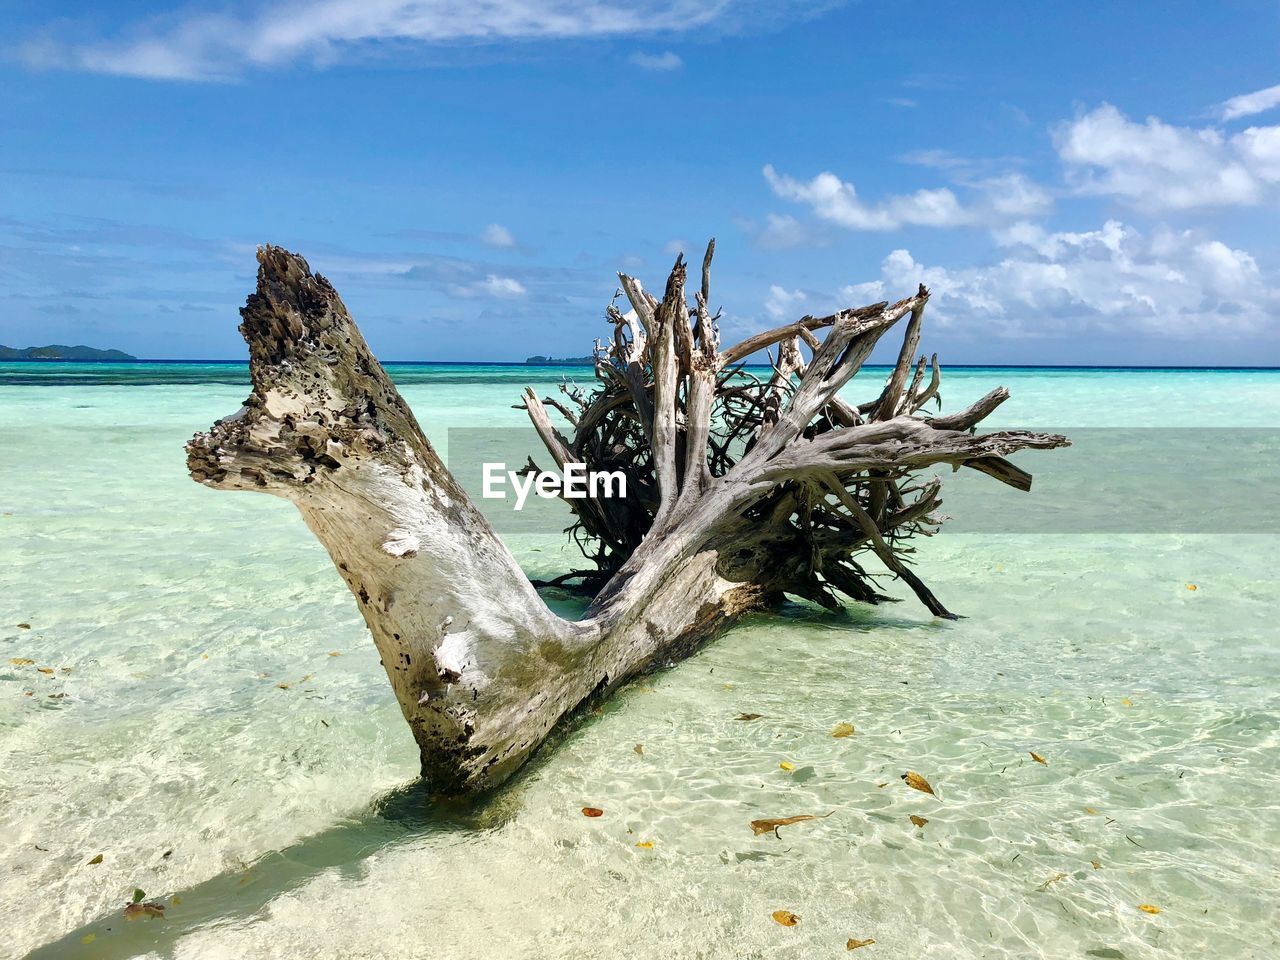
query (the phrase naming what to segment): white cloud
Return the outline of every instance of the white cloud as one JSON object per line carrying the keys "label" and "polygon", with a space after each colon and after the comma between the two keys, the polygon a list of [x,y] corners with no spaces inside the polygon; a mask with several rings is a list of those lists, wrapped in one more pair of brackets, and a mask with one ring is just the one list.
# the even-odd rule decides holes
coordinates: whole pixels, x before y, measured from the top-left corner
{"label": "white cloud", "polygon": [[525,296],[527,291],[524,285],[514,278],[489,273],[484,279],[465,284],[456,284],[451,289],[455,296],[466,299],[476,298],[515,299]]}
{"label": "white cloud", "polygon": [[1280,105],[1280,84],[1268,88],[1230,98],[1219,106],[1220,117],[1225,121],[1229,121],[1242,117],[1249,116],[1269,110]]}
{"label": "white cloud", "polygon": [[1067,166],[1068,179],[1079,193],[1115,196],[1144,211],[1179,210],[1203,206],[1254,205],[1264,198],[1268,186],[1280,181],[1280,127],[1253,127],[1228,139],[1217,129],[1173,126],[1151,116],[1143,124],[1132,121],[1111,104],[1104,104],[1055,130],[1055,142],[1060,157]]}
{"label": "white cloud", "polygon": [[492,224],[485,228],[481,236],[482,242],[492,247],[501,248],[513,248],[516,244],[514,236],[506,227],[498,224]]}
{"label": "white cloud", "polygon": [[[120,37],[67,45],[51,38],[27,44],[22,51],[29,65],[78,69],[94,72],[163,79],[212,80],[233,78],[247,68],[270,68],[301,60],[324,66],[341,60],[379,41],[436,44],[636,36],[689,31],[706,27],[724,15],[730,5],[723,0],[468,0],[302,0],[262,6],[241,0],[222,12],[179,15],[126,24]],[[668,65],[667,54],[657,58]]]}
{"label": "white cloud", "polygon": [[646,70],[661,72],[670,72],[679,70],[684,66],[683,61],[675,52],[668,51],[660,54],[651,54],[639,52],[633,54],[628,58],[632,64]]}
{"label": "white cloud", "polygon": [[1160,229],[1147,236],[1116,221],[1109,221],[1096,231],[1048,233],[1034,224],[1016,224],[996,236],[1006,252],[998,263],[958,269],[920,264],[906,249],[895,250],[882,262],[881,279],[841,288],[841,301],[851,303],[886,297],[885,291],[911,290],[922,281],[933,293],[930,310],[935,322],[982,333],[1024,336],[1093,330],[1144,332],[1187,338],[1254,331],[1271,325],[1278,305],[1275,279],[1264,277],[1251,255],[1186,231]]}
{"label": "white cloud", "polygon": [[969,190],[975,195],[964,205],[950,188],[922,189],[908,195],[893,196],[871,205],[858,196],[855,186],[830,172],[822,172],[806,182],[777,172],[772,165],[765,165],[763,172],[773,191],[780,198],[808,205],[819,218],[853,230],[890,230],[910,225],[940,227],[951,227],[994,223],[1044,213],[1052,206],[1052,199],[1045,190],[1019,174],[1009,174],[975,182]]}
{"label": "white cloud", "polygon": [[525,295],[526,289],[521,283],[513,278],[489,274],[482,285],[483,290],[492,296],[504,299],[512,299]]}
{"label": "white cloud", "polygon": [[764,309],[769,316],[775,319],[798,319],[799,315],[795,309],[795,305],[807,300],[805,293],[799,290],[789,292],[779,285],[771,285],[769,295],[764,304]]}

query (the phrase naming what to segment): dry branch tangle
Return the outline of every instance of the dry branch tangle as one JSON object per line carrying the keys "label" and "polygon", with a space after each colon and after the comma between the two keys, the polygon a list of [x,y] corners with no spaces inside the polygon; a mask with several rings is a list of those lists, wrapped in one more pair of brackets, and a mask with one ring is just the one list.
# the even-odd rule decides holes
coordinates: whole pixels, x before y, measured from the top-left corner
{"label": "dry branch tangle", "polygon": [[[520,766],[563,716],[640,672],[686,654],[744,614],[793,593],[834,607],[837,592],[868,603],[886,599],[855,557],[873,551],[937,615],[951,615],[906,565],[907,540],[936,529],[939,482],[910,473],[940,463],[971,467],[1025,490],[1031,477],[1003,458],[1017,449],[1062,447],[1066,438],[1022,432],[975,434],[971,429],[1008,396],[1001,388],[961,413],[930,419],[919,411],[939,394],[940,370],[914,358],[928,293],[790,324],[722,351],[709,302],[713,244],[708,248],[692,308],[685,299],[686,267],[678,258],[660,300],[626,275],[607,314],[615,335],[597,350],[596,387],[590,394],[566,382],[564,402],[526,392],[524,406],[553,461],[628,472],[628,499],[567,501],[577,514],[576,534],[594,568],[576,576],[598,590],[583,620],[571,623],[551,613],[509,552],[443,465],[328,281],[311,273],[304,259],[274,246],[260,249],[258,286],[241,310],[254,390],[242,409],[187,444],[189,472],[207,487],[267,492],[293,501],[352,589],[421,752],[424,775],[440,792],[470,793],[498,784]],[[877,399],[856,406],[838,397],[885,331],[909,316],[898,364]],[[767,381],[735,366],[766,347],[776,359]],[[570,436],[554,426],[548,406],[564,416]]]}

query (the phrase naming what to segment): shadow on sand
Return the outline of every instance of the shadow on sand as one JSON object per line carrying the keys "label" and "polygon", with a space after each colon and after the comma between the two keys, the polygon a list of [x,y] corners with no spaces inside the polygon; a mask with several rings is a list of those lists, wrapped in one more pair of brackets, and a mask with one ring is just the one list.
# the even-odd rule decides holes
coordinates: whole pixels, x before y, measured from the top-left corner
{"label": "shadow on sand", "polygon": [[285,849],[265,854],[245,869],[226,872],[187,889],[167,891],[161,901],[167,905],[165,918],[125,921],[120,907],[27,954],[28,960],[59,960],[81,957],[97,960],[115,960],[143,955],[171,956],[182,938],[196,930],[249,921],[275,898],[298,888],[327,870],[336,869],[358,878],[363,861],[402,842],[415,840],[432,833],[494,829],[511,817],[517,809],[519,787],[463,804],[433,798],[420,780],[391,791],[374,802],[366,812]]}

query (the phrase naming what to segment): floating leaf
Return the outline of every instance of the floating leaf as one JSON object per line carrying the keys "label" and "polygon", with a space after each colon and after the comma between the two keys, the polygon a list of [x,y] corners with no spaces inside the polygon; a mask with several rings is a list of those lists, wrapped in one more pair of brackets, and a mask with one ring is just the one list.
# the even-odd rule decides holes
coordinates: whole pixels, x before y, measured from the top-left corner
{"label": "floating leaf", "polygon": [[738,721],[752,721],[761,718],[763,715],[756,713],[740,713],[737,717],[733,718]]}
{"label": "floating leaf", "polygon": [[1044,892],[1053,884],[1061,880],[1066,878],[1066,874],[1060,872],[1049,878],[1037,888],[1039,891]]}
{"label": "floating leaf", "polygon": [[29,666],[34,665],[35,661],[33,659],[22,657],[16,657],[14,658],[10,658],[9,663],[16,666]]}
{"label": "floating leaf", "polygon": [[88,861],[88,865],[95,865],[100,864],[104,861],[104,857],[102,854],[98,854]]}
{"label": "floating leaf", "polygon": [[1138,904],[1138,909],[1146,913],[1154,915],[1160,913],[1161,909],[1157,906],[1150,904]]}
{"label": "floating leaf", "polygon": [[843,722],[836,725],[832,730],[830,735],[834,738],[846,738],[854,735],[855,729],[853,724]]}
{"label": "floating leaf", "polygon": [[136,901],[126,906],[124,913],[125,919],[131,921],[143,916],[164,919],[165,915],[165,904],[155,901],[142,902]]}
{"label": "floating leaf", "polygon": [[32,628],[30,624],[31,623],[23,622],[16,625],[18,629],[28,630]]}
{"label": "floating leaf", "polygon": [[654,849],[654,842],[650,840],[651,841],[638,841],[635,846],[642,849]]}
{"label": "floating leaf", "polygon": [[328,652],[328,656],[333,657],[337,657],[342,655],[341,651],[336,650]]}
{"label": "floating leaf", "polygon": [[1198,588],[1196,584],[1192,583],[1186,583],[1186,590],[1195,592]]}
{"label": "floating leaf", "polygon": [[281,689],[286,690],[290,688],[290,684],[286,682],[280,682],[276,684],[277,688]]}
{"label": "floating leaf", "polygon": [[901,775],[901,779],[911,788],[936,796],[934,789],[924,777],[917,773],[909,770],[906,774]]}
{"label": "floating leaf", "polygon": [[1084,809],[1087,814],[1093,815],[1097,815],[1098,811],[1091,807],[1085,807]]}
{"label": "floating leaf", "polygon": [[643,755],[644,753],[643,745],[638,743],[633,747],[633,751],[638,755]]}
{"label": "floating leaf", "polygon": [[1133,706],[1132,701],[1127,697],[1121,699],[1121,703],[1124,707],[1128,708]]}
{"label": "floating leaf", "polygon": [[788,761],[781,761],[779,764],[779,768],[784,771],[789,772],[794,771],[796,768],[794,764]]}
{"label": "floating leaf", "polygon": [[824,815],[798,815],[790,817],[777,819],[762,819],[750,821],[750,826],[756,836],[771,832],[776,833],[778,827],[808,821],[830,817],[834,811]]}
{"label": "floating leaf", "polygon": [[594,807],[586,806],[581,809],[582,815],[589,818],[598,818],[603,816],[604,812],[602,809]]}
{"label": "floating leaf", "polygon": [[873,939],[866,939],[862,940],[851,938],[846,943],[846,950],[852,950],[871,945],[877,942]]}
{"label": "floating leaf", "polygon": [[91,932],[81,937],[80,943],[85,944],[89,944],[93,943],[96,939],[96,933]]}
{"label": "floating leaf", "polygon": [[909,816],[910,821],[918,828],[922,828],[930,821],[926,818],[913,814]]}
{"label": "floating leaf", "polygon": [[179,906],[182,902],[181,897],[175,894],[171,898],[169,903],[173,906]]}
{"label": "floating leaf", "polygon": [[1029,751],[1030,756],[1034,761],[1043,765],[1047,765],[1047,761],[1044,757],[1033,751]]}
{"label": "floating leaf", "polygon": [[49,667],[38,667],[37,671],[43,674],[50,675],[55,672],[53,668]]}
{"label": "floating leaf", "polygon": [[138,903],[145,899],[145,892],[139,888],[135,888],[132,898],[132,903]]}
{"label": "floating leaf", "polygon": [[1101,863],[1095,859],[1090,861],[1092,868],[1096,870],[1101,869]]}
{"label": "floating leaf", "polygon": [[788,927],[793,927],[802,919],[797,915],[787,910],[776,910],[771,915],[773,920],[779,924]]}

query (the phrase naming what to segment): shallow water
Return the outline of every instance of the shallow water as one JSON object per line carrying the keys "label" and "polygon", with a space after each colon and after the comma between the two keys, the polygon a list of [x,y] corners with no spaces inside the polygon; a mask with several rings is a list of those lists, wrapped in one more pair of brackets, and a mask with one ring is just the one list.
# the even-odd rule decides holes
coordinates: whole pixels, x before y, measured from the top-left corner
{"label": "shallow water", "polygon": [[[0,364],[0,876],[0,955],[66,957],[800,958],[845,955],[845,940],[875,938],[867,957],[1272,957],[1280,955],[1280,675],[1274,533],[1189,534],[1182,526],[1078,533],[945,533],[922,546],[921,575],[966,620],[937,622],[913,602],[830,614],[801,605],[751,621],[676,668],[642,679],[566,731],[509,790],[471,810],[433,809],[415,784],[415,752],[349,593],[288,503],[207,491],[185,477],[181,443],[243,400],[242,368]],[[1014,393],[1001,422],[1058,429],[1151,426],[1273,428],[1280,420],[1280,373],[960,370],[943,380],[949,410],[1004,382]],[[526,381],[549,388],[563,369],[398,367],[392,370],[429,434],[443,446],[450,426],[519,426],[523,413],[509,409]],[[516,555],[536,577],[566,570],[575,557],[558,534],[514,538]],[[120,920],[134,888],[170,902],[165,920]],[[1071,450],[1018,458],[1028,468],[1071,478]],[[748,821],[803,813],[831,815],[754,838]],[[1205,499],[1256,498],[1257,482],[1240,490],[1214,482]],[[899,777],[910,769],[928,777],[938,797],[909,789]],[[803,918],[791,929],[769,919],[780,908]],[[829,736],[840,721],[856,725],[850,739]]]}

